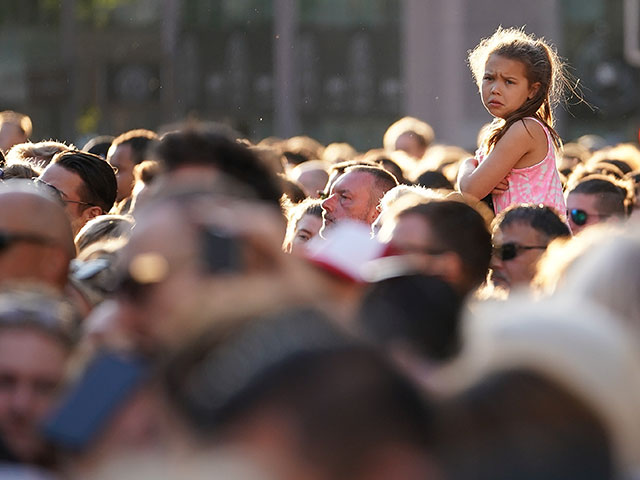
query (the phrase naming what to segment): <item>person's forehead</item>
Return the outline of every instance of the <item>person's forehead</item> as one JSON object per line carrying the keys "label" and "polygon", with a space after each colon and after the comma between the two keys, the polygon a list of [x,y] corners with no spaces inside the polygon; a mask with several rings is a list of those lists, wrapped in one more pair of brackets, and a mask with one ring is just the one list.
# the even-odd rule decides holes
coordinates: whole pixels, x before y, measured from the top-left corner
{"label": "person's forehead", "polygon": [[76,173],[60,165],[54,163],[47,166],[39,178],[43,181],[55,187],[64,194],[68,196],[78,192],[78,189],[82,187],[84,183],[83,179]]}
{"label": "person's forehead", "polygon": [[[0,366],[5,366],[11,364],[30,366],[38,365],[55,369],[60,366],[50,363],[55,356],[60,360],[64,360],[68,354],[68,349],[61,340],[37,327],[29,325],[23,326],[10,326],[0,327]],[[34,355],[35,352],[39,352],[39,355]],[[25,362],[27,357],[30,362]]]}
{"label": "person's forehead", "polygon": [[363,190],[368,190],[373,182],[373,176],[367,172],[359,171],[349,171],[340,176],[333,186],[332,190],[336,191],[341,190],[348,190],[352,191]]}
{"label": "person's forehead", "polygon": [[500,243],[516,243],[527,246],[542,240],[543,234],[525,222],[513,222],[506,226],[497,229],[494,235],[494,240],[500,239]]}
{"label": "person's forehead", "polygon": [[125,249],[125,256],[130,258],[143,253],[154,252],[168,258],[186,253],[195,253],[195,246],[193,240],[194,229],[185,218],[183,211],[177,207],[169,204],[151,206],[143,210],[136,220],[136,226]]}
{"label": "person's forehead", "polygon": [[[58,217],[51,216],[54,209],[60,209],[63,217],[66,217],[61,206],[57,205],[53,201],[34,192],[14,191],[0,191],[0,230],[11,231],[18,230],[24,232],[28,232],[39,233],[39,230],[34,231],[32,219],[41,217],[46,214],[49,222],[54,222]],[[48,226],[42,225],[43,230]]]}
{"label": "person's forehead", "polygon": [[393,242],[410,243],[414,245],[418,245],[424,247],[429,247],[433,240],[433,234],[427,220],[418,214],[406,214],[398,217],[391,232],[391,239]]}
{"label": "person's forehead", "polygon": [[113,165],[117,164],[119,166],[126,162],[134,163],[133,162],[131,145],[124,143],[117,145],[112,145],[108,152],[107,160]]}
{"label": "person's forehead", "polygon": [[0,120],[0,132],[5,133],[22,133],[22,129],[19,124],[15,123],[14,121],[8,120]]}
{"label": "person's forehead", "polygon": [[322,224],[322,218],[318,216],[310,214],[304,214],[298,222],[296,226],[296,231],[303,230],[307,230],[316,233],[318,232]]}
{"label": "person's forehead", "polygon": [[567,205],[568,209],[582,209],[588,212],[593,213],[597,211],[598,203],[598,194],[590,194],[578,193],[570,192],[567,198]]}
{"label": "person's forehead", "polygon": [[328,179],[328,175],[325,170],[319,169],[312,169],[302,172],[298,177],[297,181],[301,183],[326,183],[327,179]]}
{"label": "person's forehead", "polygon": [[500,55],[494,53],[489,56],[485,65],[485,69],[492,72],[494,71],[504,75],[509,75],[526,76],[526,69],[523,62]]}
{"label": "person's forehead", "polygon": [[405,148],[416,148],[420,146],[420,142],[417,135],[413,132],[408,131],[403,133],[399,135],[396,141],[396,148],[401,150]]}

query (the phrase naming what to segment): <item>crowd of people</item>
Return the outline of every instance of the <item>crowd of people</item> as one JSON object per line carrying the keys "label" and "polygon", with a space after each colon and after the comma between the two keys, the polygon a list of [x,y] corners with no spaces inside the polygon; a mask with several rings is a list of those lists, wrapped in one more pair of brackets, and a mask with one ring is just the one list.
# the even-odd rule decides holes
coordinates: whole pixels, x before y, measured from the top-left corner
{"label": "crowd of people", "polygon": [[347,143],[322,144],[309,137],[247,139],[220,125],[190,124],[166,131],[139,129],[93,139],[81,148],[65,142],[33,140],[29,116],[11,111],[0,112],[1,175],[0,190],[0,478],[67,479],[272,479],[595,480],[640,478],[640,305],[640,227],[634,217],[640,174],[640,148],[634,144],[607,145],[591,135],[563,145],[553,127],[554,55],[552,47],[520,30],[499,30],[471,53],[470,59],[483,103],[496,121],[482,129],[476,155],[457,146],[438,144],[432,128],[422,120],[406,116],[389,127],[379,148],[360,153]]}

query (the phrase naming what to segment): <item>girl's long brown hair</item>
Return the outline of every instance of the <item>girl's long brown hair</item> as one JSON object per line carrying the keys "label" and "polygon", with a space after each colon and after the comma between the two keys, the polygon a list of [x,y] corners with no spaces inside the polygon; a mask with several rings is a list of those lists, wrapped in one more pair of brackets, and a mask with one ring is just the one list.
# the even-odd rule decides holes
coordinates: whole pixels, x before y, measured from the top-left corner
{"label": "girl's long brown hair", "polygon": [[559,135],[554,128],[554,120],[553,109],[562,98],[566,86],[574,93],[575,89],[571,85],[564,65],[554,49],[542,39],[527,34],[522,30],[513,28],[507,29],[499,27],[491,37],[482,40],[469,54],[469,64],[478,87],[481,89],[485,66],[490,55],[495,54],[514,60],[520,61],[525,67],[527,77],[529,84],[540,83],[540,87],[533,98],[527,100],[521,107],[504,119],[497,118],[493,121],[483,142],[484,149],[489,152],[506,132],[510,126],[526,117],[533,117],[541,121],[548,129],[557,148],[561,148],[562,143]]}

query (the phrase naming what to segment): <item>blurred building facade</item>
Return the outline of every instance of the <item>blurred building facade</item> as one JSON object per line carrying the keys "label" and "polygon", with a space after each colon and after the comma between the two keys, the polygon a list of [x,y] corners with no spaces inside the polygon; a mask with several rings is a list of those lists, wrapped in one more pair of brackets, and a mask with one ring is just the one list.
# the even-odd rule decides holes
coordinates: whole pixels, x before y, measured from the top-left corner
{"label": "blurred building facade", "polygon": [[636,139],[640,116],[637,89],[639,78],[632,51],[638,36],[631,21],[639,0],[321,0],[22,0],[0,3],[0,108],[22,111],[33,117],[36,139],[51,137],[79,142],[93,134],[116,134],[134,127],[156,128],[188,118],[227,122],[254,141],[271,135],[283,137],[306,133],[324,142],[347,141],[362,149],[379,147],[385,127],[404,114],[415,115],[433,124],[438,140],[473,148],[478,128],[491,119],[482,107],[466,63],[466,52],[498,26],[526,26],[526,30],[549,38],[575,68],[574,75],[581,78],[586,97],[595,109],[576,104],[561,119],[560,131],[566,141],[592,131],[620,140]]}

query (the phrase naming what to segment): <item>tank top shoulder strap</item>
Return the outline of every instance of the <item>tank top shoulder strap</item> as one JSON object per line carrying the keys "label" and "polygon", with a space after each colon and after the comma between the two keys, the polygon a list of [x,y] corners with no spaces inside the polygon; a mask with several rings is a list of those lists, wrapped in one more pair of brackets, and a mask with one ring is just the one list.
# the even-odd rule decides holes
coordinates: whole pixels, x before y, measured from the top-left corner
{"label": "tank top shoulder strap", "polygon": [[523,119],[530,119],[534,121],[540,125],[545,133],[547,140],[547,146],[548,144],[547,152],[547,156],[552,152],[553,146],[553,140],[547,126],[541,121],[538,119],[534,117],[526,117]]}

